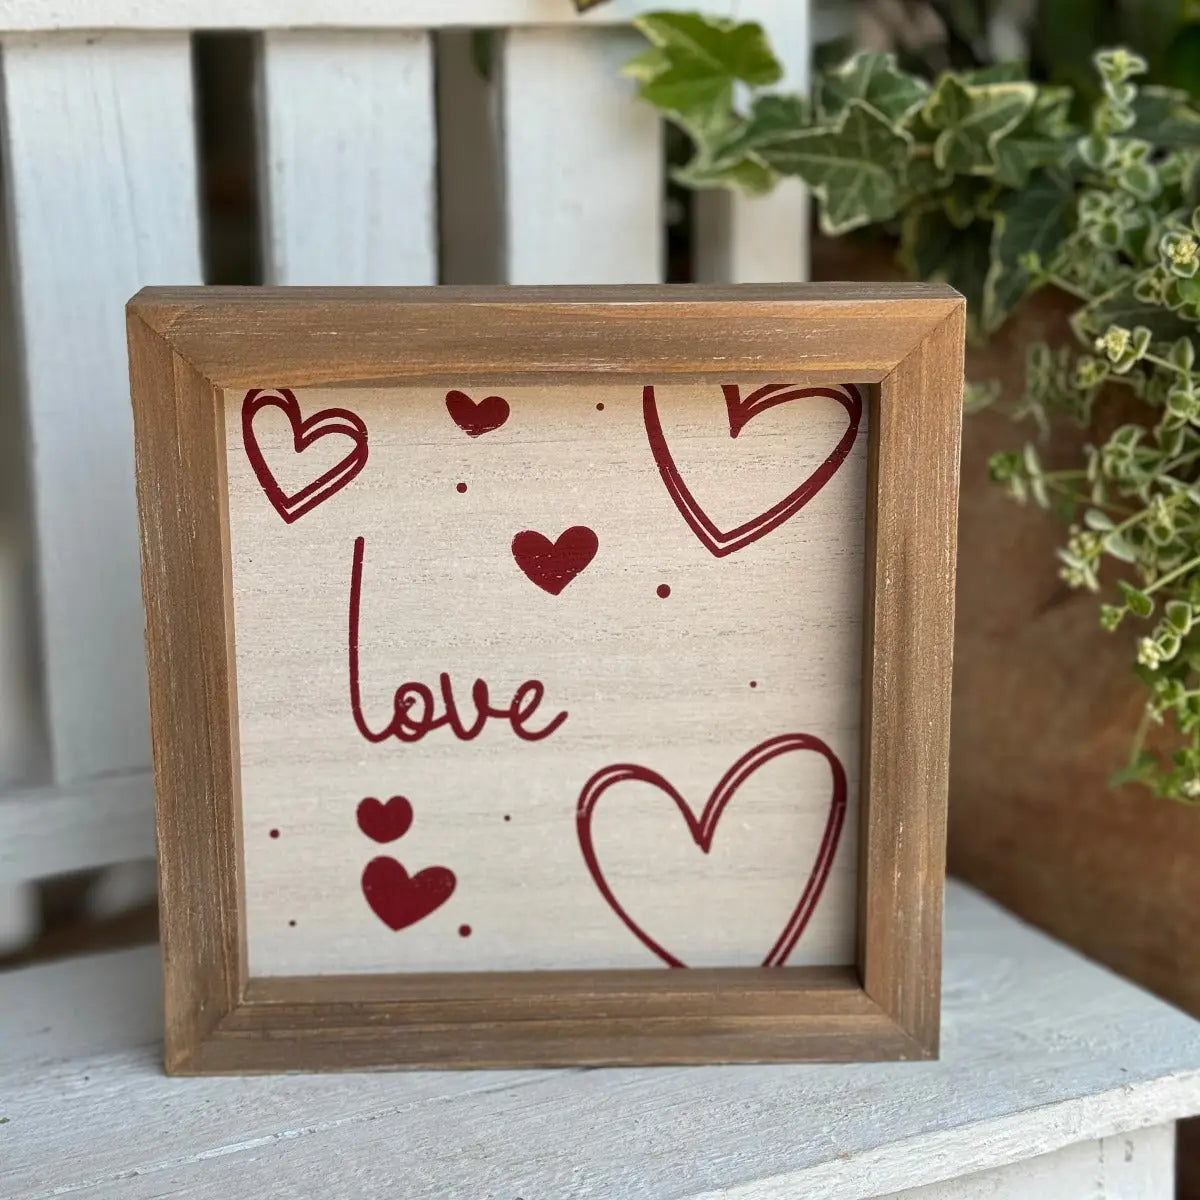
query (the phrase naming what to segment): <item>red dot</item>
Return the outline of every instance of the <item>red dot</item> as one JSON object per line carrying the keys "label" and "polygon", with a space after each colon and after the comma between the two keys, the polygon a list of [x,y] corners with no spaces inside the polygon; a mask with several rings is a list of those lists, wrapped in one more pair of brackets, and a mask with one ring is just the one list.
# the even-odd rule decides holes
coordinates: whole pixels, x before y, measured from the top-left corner
{"label": "red dot", "polygon": [[604,402],[598,402],[596,406],[597,411],[603,411],[605,407]]}
{"label": "red dot", "polygon": [[748,685],[752,688],[756,688],[757,686],[757,681],[753,680],[752,679]]}
{"label": "red dot", "polygon": [[465,938],[470,936],[472,932],[471,926],[467,924],[463,924],[459,926],[458,932],[461,937]]}
{"label": "red dot", "polygon": [[460,494],[467,492],[467,484],[464,482],[460,482],[456,485],[456,489]]}
{"label": "red dot", "polygon": [[274,828],[269,831],[269,836],[274,839],[279,838],[280,834],[280,829]]}
{"label": "red dot", "polygon": [[671,587],[667,584],[663,583],[658,586],[656,590],[658,596],[665,599],[671,595]]}

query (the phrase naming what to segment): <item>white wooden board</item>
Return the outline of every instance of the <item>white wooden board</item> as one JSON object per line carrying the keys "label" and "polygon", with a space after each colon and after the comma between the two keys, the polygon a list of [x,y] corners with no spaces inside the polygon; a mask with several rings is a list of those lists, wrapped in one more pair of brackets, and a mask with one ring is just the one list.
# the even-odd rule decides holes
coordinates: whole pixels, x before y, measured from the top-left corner
{"label": "white wooden board", "polygon": [[259,93],[262,133],[266,273],[268,282],[291,285],[436,284],[437,252],[434,212],[436,154],[431,36],[421,31],[371,31],[287,30],[267,32],[262,39]]}
{"label": "white wooden board", "polygon": [[1077,1200],[1176,1200],[1174,1164],[1175,1128],[1171,1123],[1073,1144],[1062,1149],[986,1171],[971,1173],[951,1180],[894,1193],[879,1200]]}
{"label": "white wooden board", "polygon": [[321,27],[382,29],[389,28],[490,27],[587,23],[622,24],[639,12],[657,10],[690,11],[702,6],[706,11],[761,20],[794,7],[805,0],[614,0],[580,17],[569,0],[411,0],[0,0],[0,30],[107,29],[259,29]]}
{"label": "white wooden board", "polygon": [[[717,380],[652,386],[653,409],[676,479],[716,525],[727,531],[787,503],[821,470],[830,476],[792,516],[718,556],[699,536],[667,489],[640,383],[502,387],[490,401],[503,423],[482,433],[472,401],[445,387],[225,393],[249,969],[256,976],[402,970],[581,968],[850,962],[854,959],[866,447],[865,423],[854,388],[756,392]],[[291,496],[333,472],[312,508],[268,496],[274,487]],[[338,476],[339,462],[362,451],[361,474]],[[307,431],[328,430],[296,454],[299,421]],[[393,796],[394,825],[370,810]],[[572,540],[588,543],[581,558],[563,557]],[[710,832],[688,831],[684,809]],[[730,387],[751,407],[731,409]],[[738,411],[753,415],[730,437]]]}
{"label": "white wooden board", "polygon": [[187,35],[111,34],[4,38],[3,47],[4,152],[30,435],[46,697],[55,777],[63,781],[143,766],[150,758],[123,304],[144,283],[199,283],[200,274],[190,50]]}
{"label": "white wooden board", "polygon": [[0,791],[0,884],[24,881],[135,859],[151,858],[155,853],[153,777],[149,770],[115,775],[70,786],[46,786]]}
{"label": "white wooden board", "polygon": [[663,277],[663,218],[664,163],[661,120],[655,110],[637,100],[631,81],[619,77],[620,67],[644,47],[644,40],[631,31],[575,29],[510,30],[501,41],[501,77],[505,173],[506,283],[658,283]]}
{"label": "white wooden board", "polygon": [[153,947],[0,975],[0,1192],[13,1200],[66,1194],[85,1200],[145,1200],[162,1197],[274,1200],[300,1195],[423,1200],[448,1196],[611,1197],[858,1200],[986,1170],[1200,1112],[1200,1024],[1018,922],[958,884],[947,893],[943,1058],[929,1063],[438,1073],[221,1079],[168,1079],[161,1073],[159,956]]}

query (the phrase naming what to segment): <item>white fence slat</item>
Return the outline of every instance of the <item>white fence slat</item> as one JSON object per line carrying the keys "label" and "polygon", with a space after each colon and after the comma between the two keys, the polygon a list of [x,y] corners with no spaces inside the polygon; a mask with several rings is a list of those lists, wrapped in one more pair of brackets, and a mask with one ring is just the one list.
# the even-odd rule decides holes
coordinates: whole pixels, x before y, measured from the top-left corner
{"label": "white fence slat", "polygon": [[502,40],[501,84],[505,156],[505,218],[507,241],[507,281],[516,284],[551,283],[631,283],[660,281],[663,269],[662,195],[664,182],[662,124],[656,112],[636,99],[630,81],[619,78],[618,69],[644,44],[631,30],[544,29],[509,31]]}
{"label": "white fence slat", "polygon": [[67,780],[144,765],[150,758],[123,304],[144,283],[198,283],[200,272],[196,166],[189,45],[186,35],[117,34],[8,37],[2,43],[7,185],[30,434],[46,696],[55,776]]}
{"label": "white fence slat", "polygon": [[[723,188],[696,194],[693,245],[696,280],[704,282],[781,282],[805,280],[809,275],[809,207],[807,190],[796,180],[783,180],[770,195],[752,198]],[[736,9],[739,20],[760,22],[784,71],[779,87],[806,94],[809,88],[811,53],[809,0],[746,0]]]}
{"label": "white fence slat", "polygon": [[30,788],[0,794],[0,886],[99,866],[154,857],[153,775],[144,771],[106,777],[74,786]]}
{"label": "white fence slat", "polygon": [[436,282],[435,178],[436,160],[432,49],[430,34],[410,31],[326,32],[306,30],[269,32],[263,38],[259,105],[263,135],[261,153],[265,166],[266,269],[268,281],[283,284],[426,284]]}
{"label": "white fence slat", "polygon": [[[47,29],[148,29],[181,30],[201,29],[352,28],[356,29],[539,26],[585,22],[592,24],[623,24],[638,12],[653,10],[687,11],[699,7],[729,16],[746,7],[746,0],[613,0],[580,17],[570,0],[0,0],[0,30],[27,31]],[[776,0],[781,10],[805,0]]]}

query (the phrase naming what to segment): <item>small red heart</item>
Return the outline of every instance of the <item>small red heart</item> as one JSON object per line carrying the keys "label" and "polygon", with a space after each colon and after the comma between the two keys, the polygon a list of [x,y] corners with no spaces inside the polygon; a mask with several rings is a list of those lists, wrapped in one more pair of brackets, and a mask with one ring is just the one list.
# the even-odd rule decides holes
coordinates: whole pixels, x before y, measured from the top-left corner
{"label": "small red heart", "polygon": [[410,802],[404,796],[393,796],[385,803],[374,797],[363,798],[357,809],[357,823],[362,832],[377,842],[384,843],[396,840],[404,835],[412,825],[413,813]]}
{"label": "small red heart", "polygon": [[554,542],[537,531],[521,531],[512,540],[512,552],[516,563],[531,581],[552,595],[558,595],[593,560],[598,548],[598,538],[593,530],[584,526],[575,526],[566,530]]}
{"label": "small red heart", "polygon": [[427,867],[411,877],[401,863],[389,857],[377,857],[367,864],[362,877],[362,891],[372,910],[394,932],[416,923],[433,913],[447,901],[455,890],[456,878],[452,870],[439,866]]}
{"label": "small red heart", "polygon": [[[302,419],[299,405],[293,392],[283,388],[275,390],[251,389],[244,398],[242,409],[242,426],[244,447],[253,470],[268,499],[285,522],[292,523],[347,485],[365,467],[368,455],[367,429],[361,418],[349,410],[333,408],[322,410]],[[253,428],[255,418],[264,407],[276,407],[284,413],[292,427],[294,451],[299,454],[321,438],[330,435],[346,435],[352,442],[351,448],[338,463],[295,493],[288,494],[283,490],[263,455]]]}
{"label": "small red heart", "polygon": [[461,390],[452,390],[447,393],[445,402],[448,412],[457,425],[472,438],[495,430],[505,423],[510,413],[509,405],[501,396],[491,395],[477,402]]}
{"label": "small red heart", "polygon": [[592,838],[592,817],[597,803],[611,786],[630,781],[648,783],[662,792],[676,805],[696,846],[708,855],[722,814],[741,784],[768,761],[788,753],[813,750],[825,758],[831,769],[830,805],[822,839],[793,910],[762,965],[767,967],[784,965],[803,932],[823,892],[839,842],[847,805],[847,779],[839,758],[818,736],[801,733],[790,733],[767,739],[740,757],[716,785],[698,818],[682,795],[659,773],[636,764],[621,763],[600,770],[586,782],[577,804],[577,833],[585,862],[599,891],[618,917],[643,944],[669,966],[682,968],[687,965],[641,927],[618,900],[600,866]]}

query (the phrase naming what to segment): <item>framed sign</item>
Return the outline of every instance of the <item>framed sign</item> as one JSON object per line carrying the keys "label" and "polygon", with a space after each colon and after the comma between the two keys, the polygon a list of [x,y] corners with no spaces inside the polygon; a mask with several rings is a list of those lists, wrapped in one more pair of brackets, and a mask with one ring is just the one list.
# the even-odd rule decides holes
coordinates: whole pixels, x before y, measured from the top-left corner
{"label": "framed sign", "polygon": [[146,289],[128,309],[157,801],[169,1071],[190,1073],[382,1066],[478,1066],[927,1057],[936,1054],[964,304],[944,286],[807,285],[733,288],[415,289]]}

